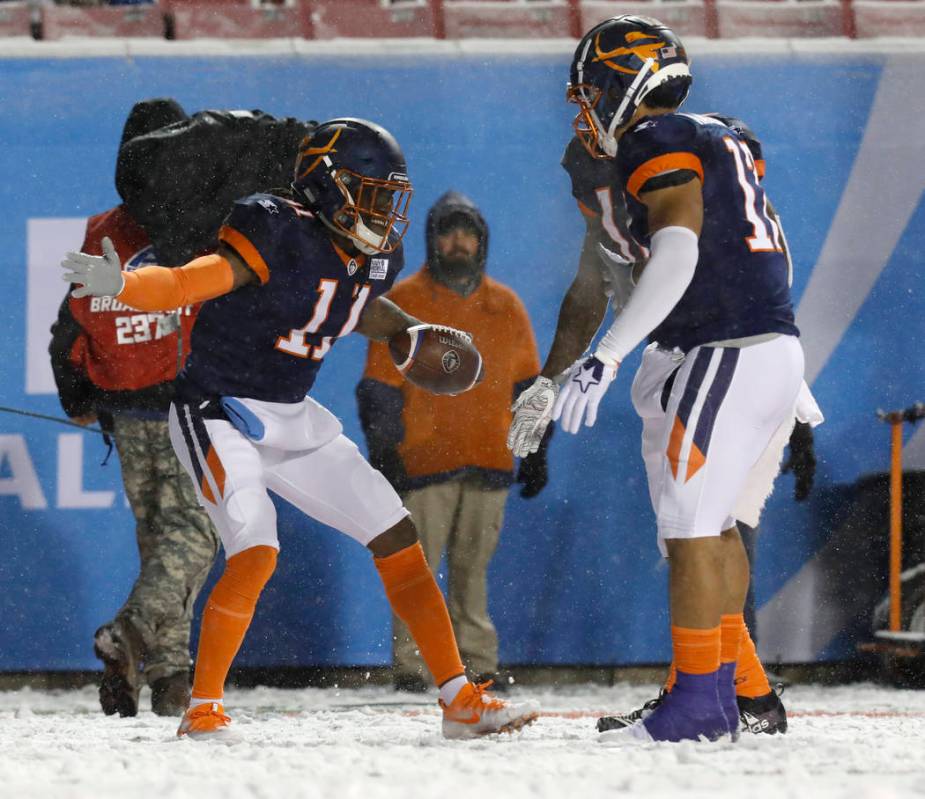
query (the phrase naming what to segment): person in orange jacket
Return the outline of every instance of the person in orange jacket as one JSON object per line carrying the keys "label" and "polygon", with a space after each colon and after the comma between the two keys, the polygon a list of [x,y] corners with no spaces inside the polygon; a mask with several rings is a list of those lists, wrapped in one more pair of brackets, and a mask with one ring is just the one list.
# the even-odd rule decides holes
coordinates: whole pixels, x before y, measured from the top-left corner
{"label": "person in orange jacket", "polygon": [[[498,671],[498,636],[488,611],[486,571],[498,543],[508,491],[515,479],[513,459],[505,444],[512,400],[540,371],[535,337],[524,305],[511,289],[485,275],[489,230],[476,204],[460,193],[448,191],[431,207],[426,224],[427,261],[417,273],[393,286],[388,297],[418,318],[439,318],[448,324],[472,332],[485,361],[485,378],[478,386],[458,397],[435,396],[406,382],[394,367],[385,344],[370,342],[365,373],[356,391],[371,462],[392,482],[417,522],[428,563],[436,570],[446,549],[449,569],[449,608],[463,658],[471,672],[492,678]],[[404,625],[395,618],[393,639],[394,681],[397,689],[426,691],[423,664]],[[524,498],[535,497],[547,483],[546,445],[521,461],[515,477]]]}

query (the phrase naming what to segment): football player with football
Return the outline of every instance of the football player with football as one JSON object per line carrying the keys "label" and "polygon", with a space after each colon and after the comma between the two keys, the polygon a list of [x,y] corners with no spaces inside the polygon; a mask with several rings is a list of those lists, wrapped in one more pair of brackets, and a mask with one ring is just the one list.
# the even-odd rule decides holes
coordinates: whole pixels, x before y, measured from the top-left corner
{"label": "football player with football", "polygon": [[[337,418],[308,395],[322,361],[337,340],[355,330],[375,340],[390,340],[421,323],[383,297],[403,265],[401,239],[408,224],[407,210],[412,188],[401,148],[389,132],[374,123],[356,119],[334,119],[318,126],[301,144],[291,191],[253,195],[237,201],[220,233],[218,251],[171,270],[151,265],[126,273],[110,242],[103,241],[104,256],[68,253],[64,280],[78,285],[73,296],[115,296],[124,304],[147,312],[205,302],[192,332],[191,352],[178,381],[169,420],[172,441],[222,539],[227,564],[204,609],[190,706],[181,722],[178,735],[206,736],[224,733],[230,721],[223,708],[224,681],[250,623],[262,589],[274,571],[279,547],[271,490],[308,515],[352,537],[370,550],[394,612],[407,624],[439,689],[445,737],[463,738],[519,729],[537,718],[536,704],[503,702],[466,678],[444,599],[428,567],[409,515],[387,480],[367,462],[343,432]],[[460,336],[447,336],[459,357],[466,357]]]}
{"label": "football player with football", "polygon": [[[789,265],[780,228],[767,206],[754,158],[742,133],[718,118],[678,113],[692,79],[685,48],[673,32],[654,19],[621,15],[598,24],[581,39],[571,66],[569,99],[579,106],[575,134],[590,156],[610,164],[609,178],[593,187],[591,198],[577,197],[591,215],[578,272],[562,304],[555,339],[540,378],[517,400],[509,441],[515,454],[523,455],[536,447],[549,420],[557,418],[570,434],[595,424],[598,406],[625,356],[647,336],[650,342],[632,387],[633,404],[643,420],[643,451],[661,550],[667,557],[675,682],[670,692],[636,723],[612,733],[647,740],[713,739],[738,733],[739,716],[734,681],[737,660],[767,683],[741,616],[749,581],[748,562],[734,519],[757,466],[789,431],[802,382],[803,360],[789,294]],[[606,311],[605,289],[616,294],[619,313],[590,356],[583,356]],[[614,222],[616,205],[630,224],[623,230]],[[609,265],[606,283],[601,258]],[[588,206],[595,200],[601,215]]]}

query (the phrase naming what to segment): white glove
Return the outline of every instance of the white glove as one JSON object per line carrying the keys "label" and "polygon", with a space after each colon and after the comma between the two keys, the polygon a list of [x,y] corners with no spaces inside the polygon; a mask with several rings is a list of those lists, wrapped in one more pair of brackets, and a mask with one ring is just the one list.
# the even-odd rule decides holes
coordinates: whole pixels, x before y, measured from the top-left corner
{"label": "white glove", "polygon": [[600,243],[598,249],[601,274],[607,296],[610,298],[613,310],[618,313],[625,307],[635,287],[633,279],[634,264],[621,257]]}
{"label": "white glove", "polygon": [[596,423],[598,404],[617,374],[617,367],[606,365],[593,355],[573,363],[566,381],[560,390],[552,415],[553,420],[561,420],[562,429],[577,435],[583,418],[586,426],[591,427]]}
{"label": "white glove", "polygon": [[90,255],[80,252],[68,252],[64,261],[61,262],[61,267],[69,271],[62,276],[62,280],[81,286],[71,292],[71,297],[78,298],[89,296],[117,296],[124,286],[121,261],[110,238],[105,236],[102,240],[103,256]]}
{"label": "white glove", "polygon": [[551,379],[540,376],[518,396],[511,409],[514,414],[507,440],[507,446],[516,457],[522,458],[537,452],[553,414],[553,408],[560,388]]}

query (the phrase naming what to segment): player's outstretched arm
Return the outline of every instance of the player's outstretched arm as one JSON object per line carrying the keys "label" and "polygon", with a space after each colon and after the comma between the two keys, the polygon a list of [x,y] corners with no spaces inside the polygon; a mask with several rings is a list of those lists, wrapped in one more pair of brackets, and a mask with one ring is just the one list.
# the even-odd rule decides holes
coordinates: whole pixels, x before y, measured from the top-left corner
{"label": "player's outstretched arm", "polygon": [[146,266],[131,272],[123,272],[121,262],[110,239],[106,237],[102,242],[103,256],[97,256],[79,252],[69,252],[61,265],[67,271],[63,276],[63,280],[79,286],[71,292],[75,298],[90,296],[114,296],[127,306],[144,311],[166,311],[215,298],[258,279],[256,275],[232,249],[224,245],[220,246],[218,253],[197,258],[181,267],[173,268]]}
{"label": "player's outstretched arm", "polygon": [[368,338],[377,341],[386,341],[403,331],[413,326],[423,324],[420,320],[404,312],[400,307],[390,300],[381,296],[376,298],[366,306],[355,330]]}

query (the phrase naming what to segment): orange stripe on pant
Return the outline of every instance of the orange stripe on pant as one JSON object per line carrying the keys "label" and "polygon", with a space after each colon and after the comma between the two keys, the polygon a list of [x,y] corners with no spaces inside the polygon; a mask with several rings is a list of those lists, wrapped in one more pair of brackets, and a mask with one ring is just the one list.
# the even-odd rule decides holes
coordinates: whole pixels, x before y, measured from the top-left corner
{"label": "orange stripe on pant", "polygon": [[685,427],[679,417],[675,416],[670,435],[668,448],[666,454],[670,463],[673,477],[677,478],[681,450],[685,433]]}
{"label": "orange stripe on pant", "polygon": [[205,462],[208,472],[204,469],[201,485],[201,490],[205,498],[214,504],[218,504],[218,500],[214,496],[208,476],[210,472],[219,494],[219,497],[223,497],[226,477],[225,469],[213,446],[210,446]]}

